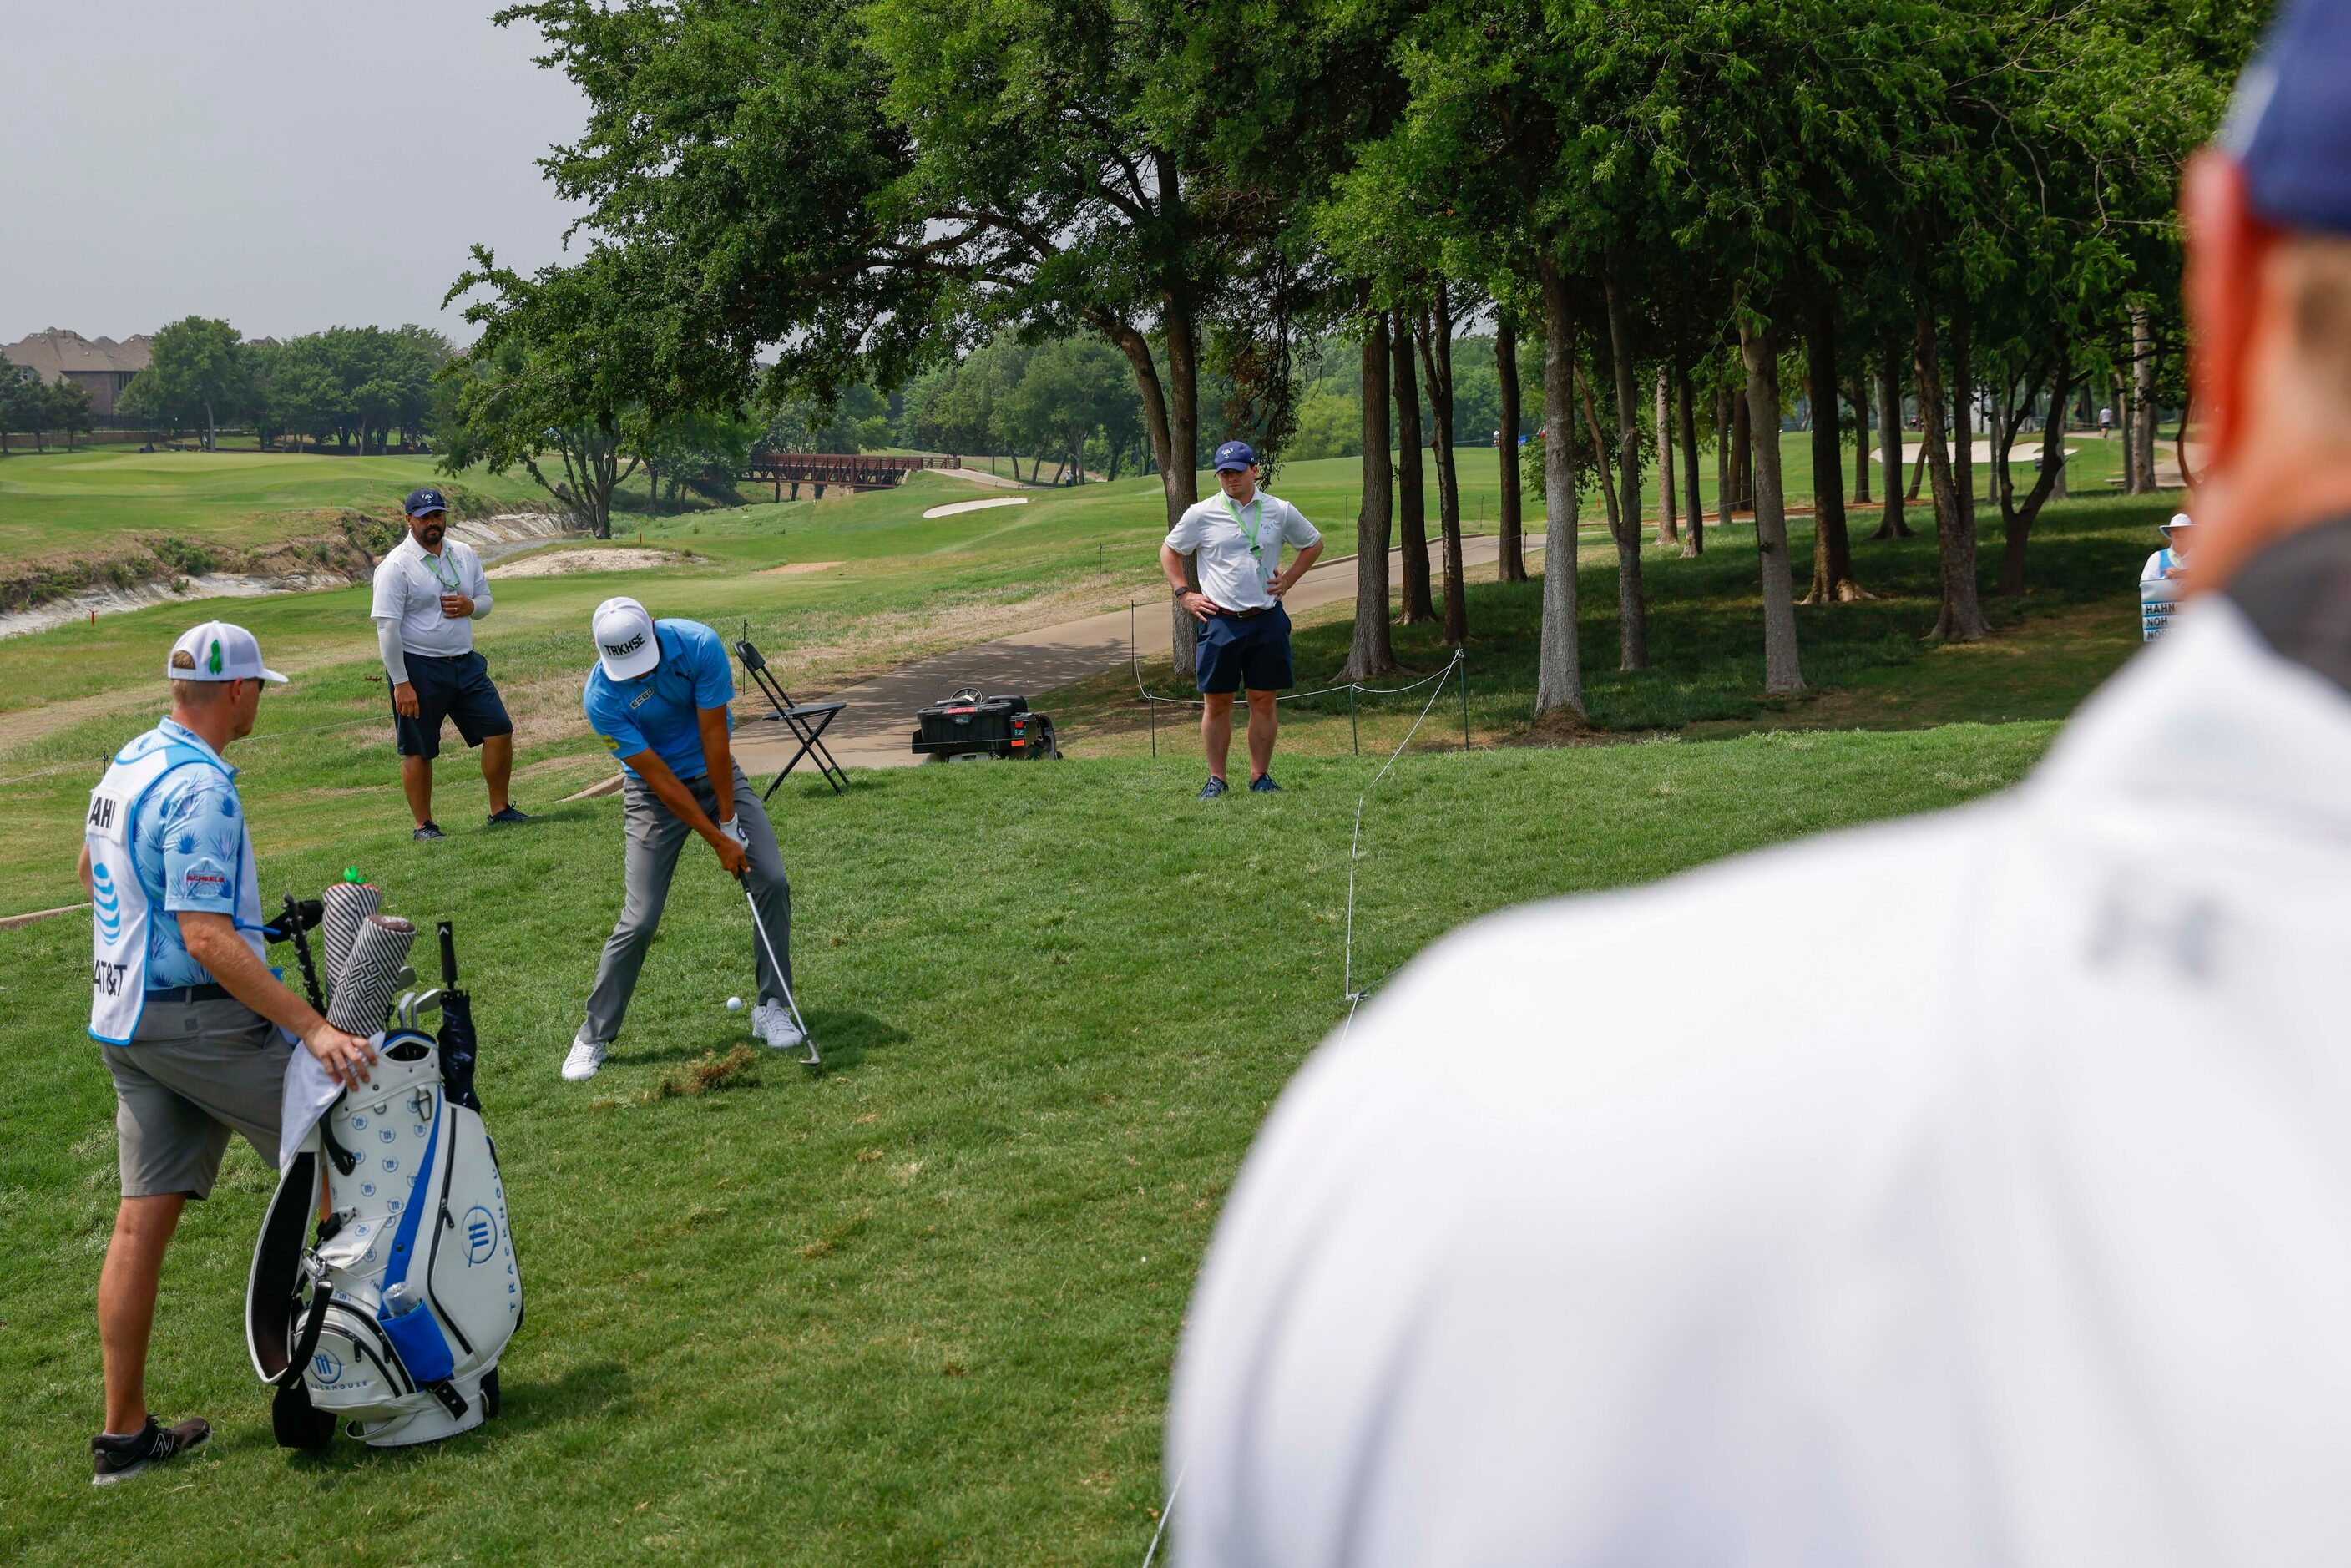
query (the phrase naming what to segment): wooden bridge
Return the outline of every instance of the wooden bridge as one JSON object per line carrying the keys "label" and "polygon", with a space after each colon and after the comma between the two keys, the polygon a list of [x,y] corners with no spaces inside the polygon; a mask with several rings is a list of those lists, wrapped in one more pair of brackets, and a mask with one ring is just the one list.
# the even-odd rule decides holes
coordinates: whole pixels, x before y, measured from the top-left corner
{"label": "wooden bridge", "polygon": [[784,486],[790,486],[790,499],[798,499],[801,484],[813,485],[815,498],[822,498],[828,486],[843,486],[858,491],[889,488],[901,484],[908,473],[925,468],[960,467],[960,456],[901,456],[862,454],[754,453],[740,477],[743,481],[770,483],[777,501],[785,500]]}

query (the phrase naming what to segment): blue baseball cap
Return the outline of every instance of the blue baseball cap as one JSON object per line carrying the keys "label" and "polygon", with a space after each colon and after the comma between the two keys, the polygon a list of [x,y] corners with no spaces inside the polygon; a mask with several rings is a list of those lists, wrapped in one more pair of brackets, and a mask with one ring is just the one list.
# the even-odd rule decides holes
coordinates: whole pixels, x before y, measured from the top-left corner
{"label": "blue baseball cap", "polygon": [[2242,76],[2217,141],[2245,172],[2251,206],[2262,218],[2285,228],[2351,233],[2351,0],[2289,0]]}
{"label": "blue baseball cap", "polygon": [[1236,440],[1224,443],[1216,449],[1213,466],[1218,472],[1243,471],[1257,465],[1257,456],[1250,445],[1245,442]]}
{"label": "blue baseball cap", "polygon": [[412,491],[405,499],[405,511],[409,517],[420,517],[437,512],[446,513],[445,499],[438,490],[431,487],[424,487]]}

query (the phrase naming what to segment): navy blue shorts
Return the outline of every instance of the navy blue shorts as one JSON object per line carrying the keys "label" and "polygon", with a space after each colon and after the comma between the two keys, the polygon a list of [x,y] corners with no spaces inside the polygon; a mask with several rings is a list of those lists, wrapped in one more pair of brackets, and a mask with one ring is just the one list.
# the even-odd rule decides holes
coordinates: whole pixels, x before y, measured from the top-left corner
{"label": "navy blue shorts", "polygon": [[405,654],[407,672],[420,707],[418,716],[412,719],[394,712],[396,746],[400,755],[431,759],[438,756],[444,719],[454,720],[467,747],[478,747],[486,737],[511,734],[514,727],[480,653],[476,653],[446,657]]}
{"label": "navy blue shorts", "polygon": [[1286,689],[1295,685],[1290,648],[1290,622],[1280,604],[1261,614],[1247,617],[1220,613],[1211,615],[1200,631],[1196,646],[1196,686],[1202,694],[1229,695],[1239,690],[1268,691]]}

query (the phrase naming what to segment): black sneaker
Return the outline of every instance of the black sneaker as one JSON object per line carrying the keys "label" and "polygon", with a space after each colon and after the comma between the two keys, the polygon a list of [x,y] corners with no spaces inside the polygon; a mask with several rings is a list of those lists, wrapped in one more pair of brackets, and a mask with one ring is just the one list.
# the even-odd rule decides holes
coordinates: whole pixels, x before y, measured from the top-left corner
{"label": "black sneaker", "polygon": [[443,840],[446,836],[437,823],[429,821],[413,831],[412,839],[417,841],[427,841]]}
{"label": "black sneaker", "polygon": [[515,824],[528,822],[536,819],[521,811],[510,804],[487,817],[487,821],[493,825]]}
{"label": "black sneaker", "polygon": [[1270,773],[1253,779],[1248,787],[1250,792],[1281,792],[1281,787],[1271,779]]}
{"label": "black sneaker", "polygon": [[1214,800],[1228,792],[1229,787],[1225,779],[1211,777],[1201,789],[1197,798],[1202,800]]}
{"label": "black sneaker", "polygon": [[151,1414],[141,1432],[124,1438],[101,1434],[91,1440],[94,1466],[93,1485],[110,1485],[128,1479],[153,1465],[162,1463],[184,1451],[203,1445],[211,1435],[208,1421],[193,1417],[164,1429]]}

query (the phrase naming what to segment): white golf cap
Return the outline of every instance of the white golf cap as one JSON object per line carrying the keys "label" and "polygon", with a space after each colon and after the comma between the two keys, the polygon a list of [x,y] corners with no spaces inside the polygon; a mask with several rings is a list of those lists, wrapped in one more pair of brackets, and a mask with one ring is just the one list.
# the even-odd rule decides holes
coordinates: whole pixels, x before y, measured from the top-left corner
{"label": "white golf cap", "polygon": [[632,680],[650,673],[659,664],[660,654],[653,620],[641,603],[632,598],[616,597],[603,601],[593,613],[592,632],[601,666],[608,678],[616,681]]}
{"label": "white golf cap", "polygon": [[2173,515],[2168,522],[2162,526],[2162,531],[2168,533],[2175,530],[2192,528],[2193,521],[2190,516],[2183,512]]}
{"label": "white golf cap", "polygon": [[[256,639],[245,627],[213,620],[185,632],[174,643],[165,670],[168,679],[204,682],[230,682],[250,679],[284,684],[287,677],[264,665]],[[179,654],[188,654],[191,666],[181,666]]]}

